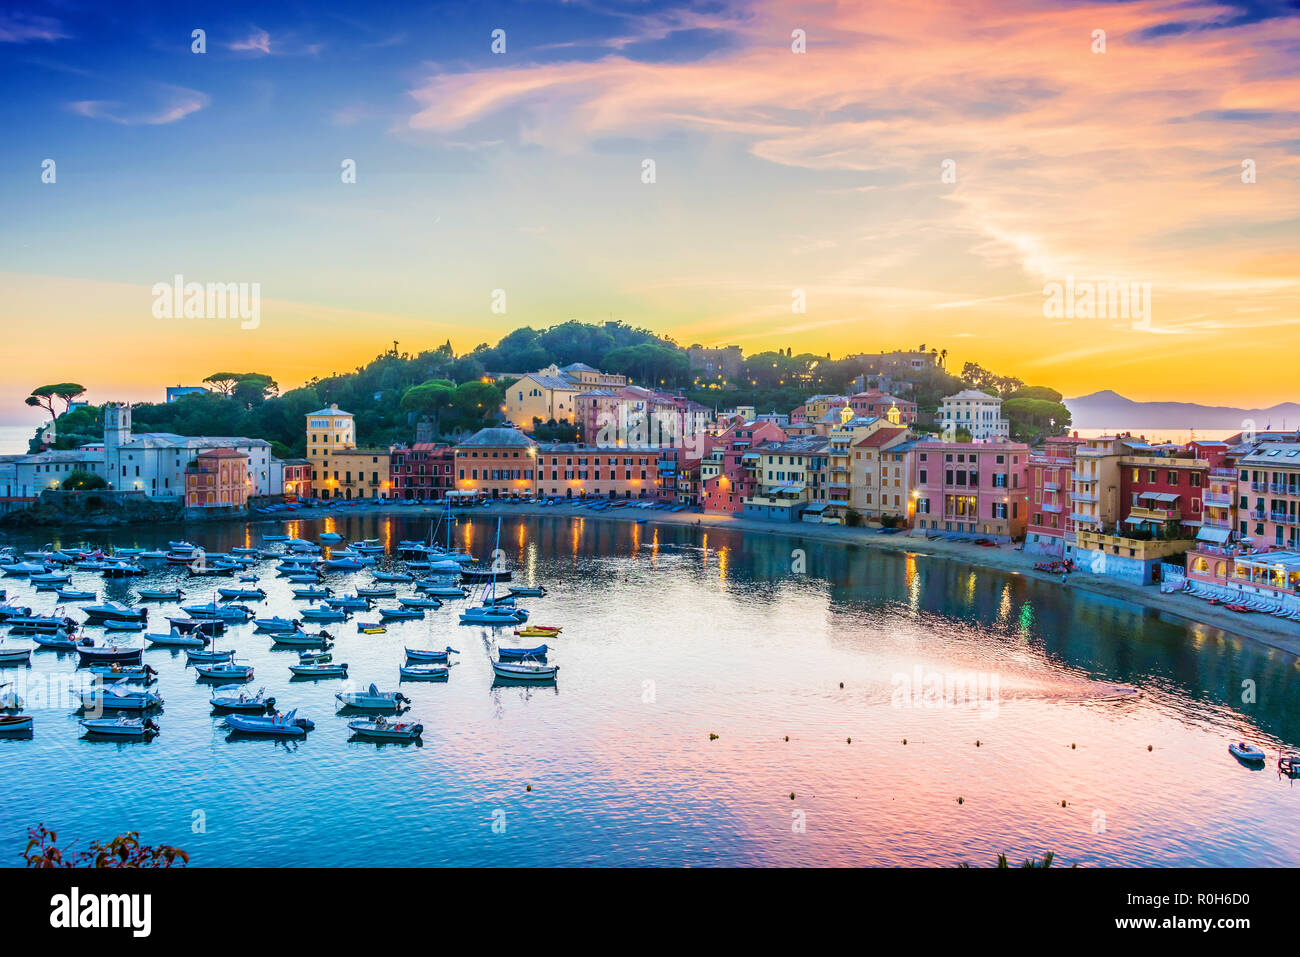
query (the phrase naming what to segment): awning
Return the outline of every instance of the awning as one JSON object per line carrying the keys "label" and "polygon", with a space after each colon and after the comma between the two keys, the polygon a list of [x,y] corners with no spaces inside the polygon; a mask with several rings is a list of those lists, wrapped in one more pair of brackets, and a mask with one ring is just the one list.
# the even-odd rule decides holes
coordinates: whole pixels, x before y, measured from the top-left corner
{"label": "awning", "polygon": [[1143,498],[1155,501],[1166,502],[1174,502],[1181,496],[1177,493],[1157,492],[1144,492],[1139,494],[1139,498]]}
{"label": "awning", "polygon": [[815,503],[807,506],[804,510],[807,513],[820,513],[825,511],[828,506],[826,503]]}
{"label": "awning", "polygon": [[1229,539],[1231,533],[1230,529],[1216,526],[1202,526],[1199,530],[1196,537],[1198,541],[1204,541],[1222,544],[1226,543]]}
{"label": "awning", "polygon": [[745,452],[741,457],[742,460],[756,460],[760,458],[760,453],[756,452]]}

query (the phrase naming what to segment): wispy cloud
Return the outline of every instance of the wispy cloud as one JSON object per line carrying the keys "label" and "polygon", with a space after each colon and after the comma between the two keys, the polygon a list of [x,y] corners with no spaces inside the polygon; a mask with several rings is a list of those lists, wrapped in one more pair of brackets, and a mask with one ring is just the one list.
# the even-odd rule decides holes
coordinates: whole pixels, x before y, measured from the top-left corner
{"label": "wispy cloud", "polygon": [[248,52],[268,55],[272,54],[270,34],[262,29],[254,28],[247,38],[229,44],[229,49],[239,52]]}
{"label": "wispy cloud", "polygon": [[210,97],[198,91],[177,87],[169,87],[164,90],[157,105],[147,108],[129,106],[117,101],[97,100],[72,101],[67,107],[73,112],[84,117],[111,122],[127,126],[168,124],[179,121],[208,105]]}
{"label": "wispy cloud", "polygon": [[50,42],[71,37],[58,20],[49,17],[25,13],[21,11],[4,12],[0,11],[0,43],[9,43]]}

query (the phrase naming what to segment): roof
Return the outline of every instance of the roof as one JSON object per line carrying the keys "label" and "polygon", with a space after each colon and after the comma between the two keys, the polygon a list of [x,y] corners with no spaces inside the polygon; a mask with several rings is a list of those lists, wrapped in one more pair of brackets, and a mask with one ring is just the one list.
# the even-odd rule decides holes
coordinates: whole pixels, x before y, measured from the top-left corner
{"label": "roof", "polygon": [[1275,467],[1279,466],[1300,468],[1300,443],[1286,442],[1267,442],[1257,446],[1249,453],[1241,457],[1238,462],[1238,466],[1247,466],[1256,465],[1266,467]]}
{"label": "roof", "polygon": [[580,362],[575,362],[568,365],[561,367],[561,371],[567,372],[571,372],[575,371],[597,373],[599,371],[590,366]]}
{"label": "roof", "polygon": [[943,401],[948,402],[954,400],[974,401],[981,400],[1001,403],[1001,398],[979,390],[973,389],[965,389],[953,395],[944,397]]}
{"label": "roof", "polygon": [[536,443],[532,439],[515,429],[500,427],[488,427],[480,430],[473,435],[459,443],[457,448],[501,448],[505,447],[522,448],[528,448],[535,447]]}
{"label": "roof", "polygon": [[202,450],[198,454],[199,457],[210,458],[236,458],[247,459],[247,454],[228,447],[219,447]]}
{"label": "roof", "polygon": [[879,448],[887,444],[893,439],[901,437],[909,431],[905,428],[899,427],[897,428],[882,428],[855,443],[853,447],[866,448]]}
{"label": "roof", "polygon": [[809,435],[792,438],[782,442],[773,443],[757,447],[764,454],[816,454],[825,452],[830,440],[824,436]]}
{"label": "roof", "polygon": [[561,390],[575,392],[579,390],[578,386],[569,378],[544,375],[539,373],[529,373],[521,377],[519,381],[531,380],[546,388],[554,390]]}
{"label": "roof", "polygon": [[351,416],[352,413],[339,409],[335,406],[331,406],[331,407],[318,410],[313,412],[307,413],[309,415],[336,415]]}

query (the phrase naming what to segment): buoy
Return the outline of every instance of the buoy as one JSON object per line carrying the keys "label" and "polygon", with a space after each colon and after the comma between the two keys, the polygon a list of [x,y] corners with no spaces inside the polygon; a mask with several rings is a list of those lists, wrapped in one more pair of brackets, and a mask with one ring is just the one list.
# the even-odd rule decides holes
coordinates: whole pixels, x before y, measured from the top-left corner
{"label": "buoy", "polygon": [[1148,746],[1148,750],[1149,752],[1153,750],[1153,746],[1149,745]]}
{"label": "buoy", "polygon": [[977,739],[977,742],[976,740],[975,745],[976,747],[980,747],[981,746],[981,742]]}
{"label": "buoy", "polygon": [[907,740],[908,739],[903,739],[902,742],[903,745],[905,745],[908,743]]}
{"label": "buoy", "polygon": [[1072,749],[1076,749],[1076,744],[1072,742],[1071,747]]}
{"label": "buoy", "polygon": [[840,681],[839,686],[842,690],[844,687],[844,683]]}
{"label": "buoy", "polygon": [[847,743],[851,744],[851,737],[850,737],[846,739]]}
{"label": "buoy", "polygon": [[957,802],[959,805],[964,803],[964,799],[961,797],[957,797]]}
{"label": "buoy", "polygon": [[1061,800],[1061,805],[1063,808],[1067,806],[1067,802],[1065,800]]}
{"label": "buoy", "polygon": [[787,736],[786,735],[784,739],[787,743],[789,740],[789,739],[788,735]]}
{"label": "buoy", "polygon": [[796,793],[792,792],[790,794],[790,798],[791,800],[795,800],[795,794]]}

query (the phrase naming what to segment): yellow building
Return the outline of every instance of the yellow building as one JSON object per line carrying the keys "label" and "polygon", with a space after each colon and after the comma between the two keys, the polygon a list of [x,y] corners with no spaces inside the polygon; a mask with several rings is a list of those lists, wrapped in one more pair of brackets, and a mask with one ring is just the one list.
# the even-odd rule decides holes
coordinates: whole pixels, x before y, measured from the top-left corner
{"label": "yellow building", "polygon": [[309,413],[306,418],[307,459],[310,463],[313,494],[322,498],[362,499],[391,498],[392,483],[390,477],[391,457],[388,449],[362,449],[356,447],[353,415],[332,404],[328,408]]}
{"label": "yellow building", "polygon": [[563,376],[545,374],[548,370],[527,374],[519,379],[506,390],[502,410],[506,419],[519,429],[529,431],[533,428],[535,418],[544,423],[552,421],[574,423],[577,397],[583,391],[575,381]]}

